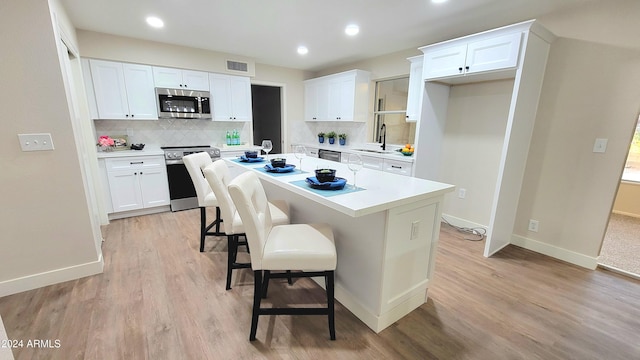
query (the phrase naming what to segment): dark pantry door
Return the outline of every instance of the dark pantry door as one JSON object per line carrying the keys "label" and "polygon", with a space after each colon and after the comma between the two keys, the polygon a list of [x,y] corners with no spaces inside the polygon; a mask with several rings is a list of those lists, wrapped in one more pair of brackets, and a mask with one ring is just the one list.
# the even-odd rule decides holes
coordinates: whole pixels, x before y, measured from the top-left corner
{"label": "dark pantry door", "polygon": [[273,146],[272,154],[282,153],[281,140],[281,87],[258,85],[251,85],[252,97],[253,127],[253,132],[254,144],[260,146],[263,139],[271,139]]}

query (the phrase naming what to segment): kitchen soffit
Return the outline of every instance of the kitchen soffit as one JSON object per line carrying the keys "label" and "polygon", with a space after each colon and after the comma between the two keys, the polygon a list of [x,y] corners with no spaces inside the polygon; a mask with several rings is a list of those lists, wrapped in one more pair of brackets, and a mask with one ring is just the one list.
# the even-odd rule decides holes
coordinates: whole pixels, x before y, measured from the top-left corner
{"label": "kitchen soffit", "polygon": [[[74,25],[80,29],[217,51],[253,58],[259,63],[311,71],[354,62],[373,57],[414,48],[433,43],[530,19],[537,18],[556,35],[600,42],[615,41],[624,47],[627,43],[640,48],[632,34],[640,33],[640,23],[631,20],[640,12],[637,0],[619,0],[613,4],[606,0],[468,0],[434,4],[425,0],[365,0],[343,1],[339,0],[307,1],[273,0],[269,1],[175,0],[60,0]],[[163,29],[150,29],[143,20],[152,14],[166,21]],[[345,36],[344,27],[350,23],[358,23],[361,31],[356,37]],[[590,39],[602,33],[601,21],[612,21],[605,39]],[[302,42],[309,48],[309,53],[303,57],[296,55],[296,49]],[[617,23],[622,22],[625,31],[617,36]]]}

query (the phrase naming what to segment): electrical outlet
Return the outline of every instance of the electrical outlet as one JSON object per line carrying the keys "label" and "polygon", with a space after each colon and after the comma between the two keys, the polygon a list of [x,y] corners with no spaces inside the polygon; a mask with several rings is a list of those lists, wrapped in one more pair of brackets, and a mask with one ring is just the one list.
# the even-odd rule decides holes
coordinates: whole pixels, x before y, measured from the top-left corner
{"label": "electrical outlet", "polygon": [[464,188],[460,188],[458,191],[458,196],[460,199],[464,199],[466,196],[466,189]]}
{"label": "electrical outlet", "polygon": [[18,134],[20,144],[22,151],[37,151],[54,150],[54,146],[52,140],[51,133],[36,133],[34,134]]}
{"label": "electrical outlet", "polygon": [[538,232],[539,228],[539,221],[537,220],[530,219],[529,222],[528,230],[534,232]]}

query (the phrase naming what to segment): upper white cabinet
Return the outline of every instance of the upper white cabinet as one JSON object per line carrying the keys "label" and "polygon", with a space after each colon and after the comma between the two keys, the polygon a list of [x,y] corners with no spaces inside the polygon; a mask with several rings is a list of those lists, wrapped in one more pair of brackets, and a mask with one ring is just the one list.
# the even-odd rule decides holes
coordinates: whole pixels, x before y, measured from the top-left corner
{"label": "upper white cabinet", "polygon": [[522,31],[508,34],[472,39],[464,38],[457,40],[420,48],[424,53],[423,79],[427,80],[457,77],[488,72],[513,69],[517,68],[522,35]]}
{"label": "upper white cabinet", "polygon": [[156,87],[196,90],[201,91],[209,91],[209,80],[207,72],[161,67],[153,67],[153,74]]}
{"label": "upper white cabinet", "polygon": [[422,97],[424,89],[424,84],[422,76],[424,56],[416,56],[407,59],[411,62],[410,67],[410,74],[408,92],[406,114],[406,122],[415,122],[419,120],[421,111]]}
{"label": "upper white cabinet", "polygon": [[209,73],[209,77],[211,97],[213,106],[213,121],[252,121],[252,115],[251,86],[249,77]]}
{"label": "upper white cabinet", "polygon": [[98,119],[157,119],[157,108],[154,90],[153,74],[151,66],[96,60],[90,60],[89,62],[98,115]]}
{"label": "upper white cabinet", "polygon": [[360,70],[353,70],[313,79],[305,81],[305,121],[354,121],[363,122],[367,120],[368,110],[368,93],[370,78],[370,73]]}

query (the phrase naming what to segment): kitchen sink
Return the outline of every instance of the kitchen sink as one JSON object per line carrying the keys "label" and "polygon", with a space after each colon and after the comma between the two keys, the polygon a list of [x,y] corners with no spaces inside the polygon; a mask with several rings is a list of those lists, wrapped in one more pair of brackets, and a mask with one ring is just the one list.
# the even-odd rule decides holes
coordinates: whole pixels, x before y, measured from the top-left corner
{"label": "kitchen sink", "polygon": [[395,151],[386,150],[382,150],[364,149],[353,149],[353,151],[359,151],[375,153],[382,154],[387,154],[392,153]]}

